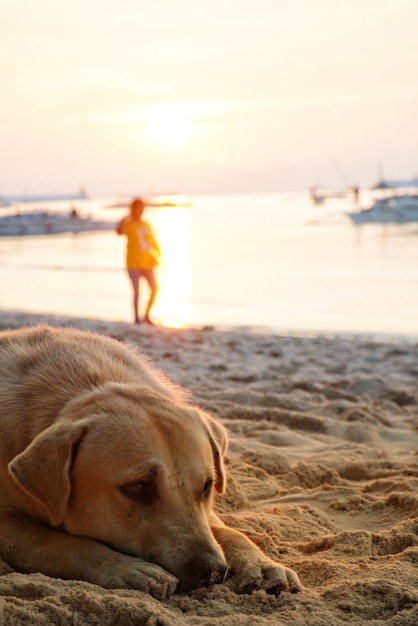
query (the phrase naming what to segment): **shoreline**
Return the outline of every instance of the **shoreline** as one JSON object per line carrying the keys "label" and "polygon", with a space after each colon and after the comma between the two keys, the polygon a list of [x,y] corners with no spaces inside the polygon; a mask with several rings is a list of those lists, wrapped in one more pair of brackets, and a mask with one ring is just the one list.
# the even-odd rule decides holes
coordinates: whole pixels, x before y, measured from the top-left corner
{"label": "shoreline", "polygon": [[[251,325],[239,325],[233,326],[218,324],[191,324],[183,326],[158,326],[158,320],[156,328],[162,331],[189,331],[208,330],[216,332],[256,335],[267,335],[300,338],[310,338],[321,337],[331,340],[366,341],[378,343],[403,343],[411,345],[418,344],[418,335],[405,333],[387,332],[388,333],[364,331],[326,331],[315,329],[305,329],[277,328],[269,326]],[[121,329],[141,328],[146,325],[136,325],[125,320],[108,319],[69,314],[34,312],[27,310],[4,309],[0,307],[0,331],[9,328],[15,328],[20,325],[48,323],[46,324],[80,325],[80,327],[96,327],[104,330],[113,327]]]}
{"label": "shoreline", "polygon": [[103,333],[134,345],[174,382],[190,391],[192,401],[222,421],[229,433],[227,493],[216,501],[215,508],[227,524],[249,535],[270,557],[297,571],[305,588],[299,595],[283,593],[277,598],[260,591],[238,595],[230,582],[173,596],[162,603],[139,591],[109,590],[78,581],[63,581],[36,574],[20,574],[0,560],[0,607],[4,623],[22,626],[57,623],[63,626],[79,623],[88,626],[120,624],[201,625],[258,626],[323,626],[332,625],[415,626],[418,622],[418,344],[405,341],[375,341],[367,337],[274,334],[253,328],[227,329],[211,327],[171,329],[65,316],[0,311],[0,329],[45,322]]}

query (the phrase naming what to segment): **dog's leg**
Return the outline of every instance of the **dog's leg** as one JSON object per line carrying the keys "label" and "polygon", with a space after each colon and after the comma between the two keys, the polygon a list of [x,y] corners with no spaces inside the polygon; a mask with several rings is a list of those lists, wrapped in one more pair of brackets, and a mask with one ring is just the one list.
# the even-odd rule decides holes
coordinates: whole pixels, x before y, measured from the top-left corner
{"label": "dog's leg", "polygon": [[127,588],[140,590],[148,593],[158,599],[164,599],[173,595],[178,582],[175,577],[158,566],[129,555],[122,554],[92,539],[72,535],[56,530],[49,529],[39,525],[15,510],[3,511],[0,517],[0,554],[9,565],[24,573],[42,573],[49,576],[59,578],[81,580],[107,588]]}
{"label": "dog's leg", "polygon": [[263,589],[274,595],[279,595],[281,591],[288,591],[295,593],[301,590],[302,586],[298,577],[294,571],[279,564],[268,557],[247,537],[241,532],[226,526],[217,516],[213,514],[211,528],[215,538],[222,548],[236,588],[239,593],[248,593],[257,589]]}

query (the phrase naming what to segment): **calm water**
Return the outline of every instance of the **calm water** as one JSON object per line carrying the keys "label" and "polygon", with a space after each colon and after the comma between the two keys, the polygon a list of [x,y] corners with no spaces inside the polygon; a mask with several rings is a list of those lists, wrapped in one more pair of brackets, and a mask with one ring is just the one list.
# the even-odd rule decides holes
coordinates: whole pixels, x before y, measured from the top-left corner
{"label": "calm water", "polygon": [[[145,217],[153,226],[162,249],[164,261],[159,270],[160,293],[154,311],[154,318],[171,325],[210,324],[225,326],[265,326],[281,332],[300,331],[390,333],[418,336],[418,226],[377,225],[353,226],[343,212],[351,207],[342,200],[330,201],[322,208],[312,206],[307,194],[258,194],[254,195],[205,196],[191,197],[191,207],[147,209]],[[124,270],[124,240],[111,232],[45,237],[0,239],[0,308],[48,312],[127,321],[131,320],[130,289]],[[81,210],[118,219],[124,214],[124,210],[103,208],[103,202],[91,201],[81,206]]]}

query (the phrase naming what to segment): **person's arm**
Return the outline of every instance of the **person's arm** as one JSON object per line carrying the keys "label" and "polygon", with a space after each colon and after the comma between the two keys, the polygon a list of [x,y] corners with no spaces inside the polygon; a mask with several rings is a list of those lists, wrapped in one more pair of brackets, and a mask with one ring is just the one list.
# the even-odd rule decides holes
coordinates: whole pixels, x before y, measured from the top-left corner
{"label": "person's arm", "polygon": [[115,231],[118,235],[120,235],[124,234],[124,226],[127,221],[129,218],[129,216],[125,216],[125,217],[121,219],[119,223],[117,225]]}

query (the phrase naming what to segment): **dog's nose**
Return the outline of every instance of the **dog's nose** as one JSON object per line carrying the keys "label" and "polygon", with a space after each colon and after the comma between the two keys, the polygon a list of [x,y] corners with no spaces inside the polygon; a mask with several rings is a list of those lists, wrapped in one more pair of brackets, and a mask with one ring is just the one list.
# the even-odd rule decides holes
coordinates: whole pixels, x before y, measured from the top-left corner
{"label": "dog's nose", "polygon": [[210,585],[222,582],[225,578],[227,570],[225,562],[210,554],[202,553],[190,559],[184,566],[183,573],[180,577],[180,581],[177,590],[180,591],[189,591],[196,588]]}

